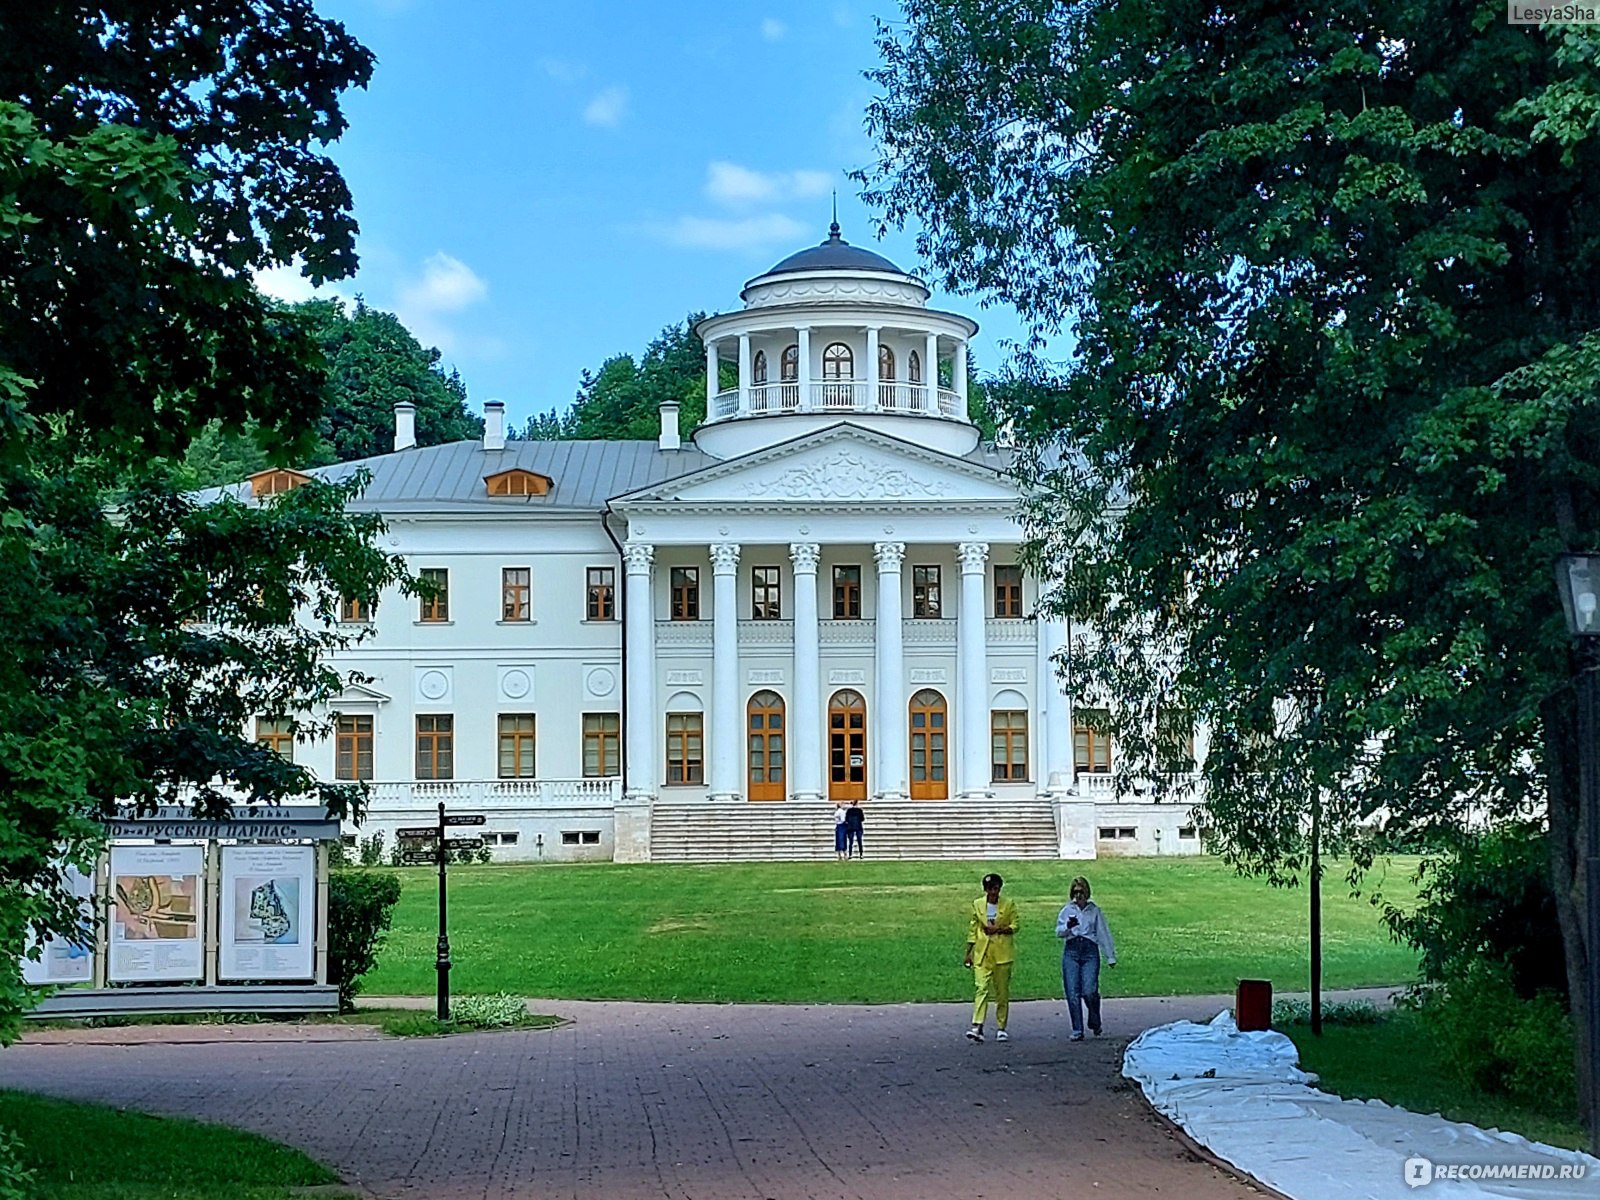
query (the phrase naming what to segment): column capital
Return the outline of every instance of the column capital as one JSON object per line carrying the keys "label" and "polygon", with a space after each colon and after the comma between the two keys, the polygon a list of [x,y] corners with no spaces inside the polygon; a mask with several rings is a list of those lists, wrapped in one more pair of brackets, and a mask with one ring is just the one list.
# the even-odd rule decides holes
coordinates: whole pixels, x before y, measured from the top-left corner
{"label": "column capital", "polygon": [[896,541],[875,542],[874,553],[879,572],[884,573],[898,572],[905,557],[905,543]]}
{"label": "column capital", "polygon": [[979,574],[983,572],[989,551],[989,544],[985,542],[965,542],[958,545],[957,550],[962,574]]}
{"label": "column capital", "polygon": [[741,547],[735,543],[718,543],[710,546],[710,554],[714,575],[733,575],[737,569]]}
{"label": "column capital", "polygon": [[816,575],[820,558],[820,544],[807,542],[809,543],[791,543],[789,549],[794,572],[798,575]]}
{"label": "column capital", "polygon": [[654,545],[630,540],[624,544],[622,554],[628,574],[648,574],[653,561]]}

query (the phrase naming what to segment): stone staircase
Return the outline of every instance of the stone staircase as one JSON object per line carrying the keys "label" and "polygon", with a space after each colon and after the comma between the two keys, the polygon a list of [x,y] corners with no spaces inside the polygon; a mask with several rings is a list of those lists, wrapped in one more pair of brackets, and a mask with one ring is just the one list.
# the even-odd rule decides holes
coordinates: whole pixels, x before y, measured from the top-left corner
{"label": "stone staircase", "polygon": [[[1045,800],[1008,798],[935,801],[872,801],[864,803],[864,856],[868,859],[1057,859],[1058,841],[1052,804]],[[651,818],[651,860],[658,862],[786,861],[825,860],[834,858],[833,804],[656,801]]]}

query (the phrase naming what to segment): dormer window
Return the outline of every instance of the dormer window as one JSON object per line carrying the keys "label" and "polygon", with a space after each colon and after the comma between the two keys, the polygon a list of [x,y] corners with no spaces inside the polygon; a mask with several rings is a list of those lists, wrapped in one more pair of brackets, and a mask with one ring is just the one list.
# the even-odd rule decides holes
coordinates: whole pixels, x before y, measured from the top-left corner
{"label": "dormer window", "polygon": [[253,496],[258,499],[282,494],[311,481],[311,476],[284,468],[274,468],[256,473],[248,478]]}
{"label": "dormer window", "polygon": [[488,496],[506,497],[511,496],[542,496],[548,494],[553,486],[553,480],[546,476],[520,468],[516,468],[484,477]]}

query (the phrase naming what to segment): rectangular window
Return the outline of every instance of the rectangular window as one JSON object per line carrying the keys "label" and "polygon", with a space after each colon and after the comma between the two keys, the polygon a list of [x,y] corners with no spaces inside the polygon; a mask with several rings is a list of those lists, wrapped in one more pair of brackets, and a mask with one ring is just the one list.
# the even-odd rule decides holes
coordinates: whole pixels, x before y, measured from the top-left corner
{"label": "rectangular window", "polygon": [[582,844],[589,845],[598,845],[600,841],[600,831],[596,830],[581,831],[581,836]]}
{"label": "rectangular window", "polygon": [[670,619],[676,621],[690,621],[699,619],[699,578],[698,567],[671,567],[670,572]]}
{"label": "rectangular window", "polygon": [[1192,772],[1195,768],[1193,728],[1192,719],[1187,711],[1179,708],[1166,707],[1158,709],[1156,721],[1156,750],[1159,767],[1164,773],[1181,774]]}
{"label": "rectangular window", "polygon": [[279,755],[287,761],[293,761],[293,752],[294,742],[290,718],[256,718],[256,741]]}
{"label": "rectangular window", "polygon": [[371,607],[363,600],[353,597],[346,597],[341,600],[340,609],[340,621],[347,623],[365,623],[370,622],[372,614]]}
{"label": "rectangular window", "polygon": [[587,590],[586,619],[592,621],[612,621],[615,614],[615,569],[610,567],[592,567],[587,569]]}
{"label": "rectangular window", "polygon": [[420,580],[426,589],[420,599],[420,620],[425,623],[443,623],[449,621],[448,586],[448,570],[440,568],[424,568],[419,573]]}
{"label": "rectangular window", "polygon": [[861,615],[861,568],[857,566],[834,566],[833,571],[833,616],[835,620],[859,619]]}
{"label": "rectangular window", "polygon": [[520,834],[514,830],[510,832],[486,833],[483,836],[486,845],[497,845],[506,846],[518,844]]}
{"label": "rectangular window", "polygon": [[996,565],[994,569],[994,617],[999,618],[1019,618],[1023,615],[1022,600],[1022,572],[1020,567],[1015,565]]}
{"label": "rectangular window", "polygon": [[671,784],[698,784],[703,782],[703,715],[699,713],[668,713],[666,719],[667,745],[667,768],[666,783]]}
{"label": "rectangular window", "polygon": [[752,570],[752,620],[781,620],[781,582],[780,569],[775,566],[757,566]]}
{"label": "rectangular window", "polygon": [[991,713],[992,753],[992,781],[997,782],[1019,781],[1028,779],[1027,712],[1018,710],[996,711]]}
{"label": "rectangular window", "polygon": [[1073,724],[1075,768],[1078,773],[1104,774],[1111,772],[1111,740],[1109,732],[1109,715],[1105,710],[1093,709],[1079,709],[1074,712]]}
{"label": "rectangular window", "polygon": [[1098,836],[1100,840],[1133,840],[1136,836],[1136,829],[1132,827],[1099,827]]}
{"label": "rectangular window", "polygon": [[913,566],[913,619],[939,619],[942,615],[941,586],[941,568],[937,566]]}
{"label": "rectangular window", "polygon": [[1179,838],[1188,840],[1197,838],[1197,830],[1195,826],[1191,825],[1179,826],[1178,834]]}
{"label": "rectangular window", "polygon": [[373,717],[369,715],[341,714],[336,719],[336,752],[335,777],[341,780],[371,780],[373,776]]}
{"label": "rectangular window", "polygon": [[561,838],[563,845],[579,845],[579,831],[562,831]]}
{"label": "rectangular window", "polygon": [[502,622],[527,622],[531,620],[531,568],[518,568],[504,568],[502,572]]}
{"label": "rectangular window", "polygon": [[445,714],[427,714],[417,716],[416,757],[416,779],[421,780],[448,780],[453,778],[453,716]]}
{"label": "rectangular window", "polygon": [[582,718],[583,746],[583,777],[613,777],[620,774],[620,719],[617,713],[585,713]]}
{"label": "rectangular window", "polygon": [[503,779],[518,778],[533,778],[535,773],[535,716],[531,714],[500,714],[498,721],[498,777]]}

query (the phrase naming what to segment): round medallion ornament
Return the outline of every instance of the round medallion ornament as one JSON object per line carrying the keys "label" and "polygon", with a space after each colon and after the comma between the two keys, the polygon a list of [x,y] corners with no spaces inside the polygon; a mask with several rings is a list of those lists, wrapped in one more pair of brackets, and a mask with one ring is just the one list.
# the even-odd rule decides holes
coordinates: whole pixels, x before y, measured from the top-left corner
{"label": "round medallion ornament", "polygon": [[596,697],[605,697],[612,694],[616,685],[615,675],[610,669],[601,667],[590,671],[586,677],[586,686],[590,695]]}
{"label": "round medallion ornament", "polygon": [[429,701],[441,700],[448,692],[449,688],[449,677],[443,672],[438,670],[430,670],[422,673],[418,682],[418,688],[419,694]]}
{"label": "round medallion ornament", "polygon": [[513,669],[504,673],[501,682],[502,691],[509,699],[520,699],[528,695],[531,689],[531,678],[525,670]]}

